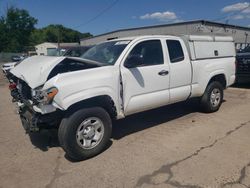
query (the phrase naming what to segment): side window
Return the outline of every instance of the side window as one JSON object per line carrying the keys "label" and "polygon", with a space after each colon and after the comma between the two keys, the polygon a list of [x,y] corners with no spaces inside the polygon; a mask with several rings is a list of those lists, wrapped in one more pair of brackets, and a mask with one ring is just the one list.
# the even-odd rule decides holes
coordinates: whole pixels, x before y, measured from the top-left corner
{"label": "side window", "polygon": [[150,41],[145,41],[138,44],[134,47],[128,56],[128,58],[132,56],[137,56],[141,58],[143,63],[143,64],[139,66],[143,66],[156,65],[162,64],[164,63],[161,42],[160,40],[148,40]]}
{"label": "side window", "polygon": [[177,40],[166,40],[170,59],[171,63],[174,63],[179,62],[184,60],[184,55],[182,47],[179,41]]}

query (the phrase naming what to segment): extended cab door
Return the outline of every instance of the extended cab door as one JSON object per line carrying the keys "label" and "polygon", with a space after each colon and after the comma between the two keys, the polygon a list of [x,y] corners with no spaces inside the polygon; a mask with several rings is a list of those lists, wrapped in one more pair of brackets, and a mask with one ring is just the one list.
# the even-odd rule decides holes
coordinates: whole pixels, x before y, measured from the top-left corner
{"label": "extended cab door", "polygon": [[[121,65],[121,73],[123,85],[123,97],[124,111],[125,115],[127,115],[165,105],[169,102],[169,65],[166,63],[162,47],[162,41],[158,39],[151,39],[138,42],[132,46],[125,60],[123,65]],[[126,62],[133,57],[138,57],[134,59],[141,58],[141,63],[136,66],[132,68],[125,67]]]}
{"label": "extended cab door", "polygon": [[165,45],[167,45],[167,49],[169,61],[170,77],[170,103],[173,103],[186,100],[190,95],[191,91],[192,73],[192,68],[188,52],[185,45],[183,41],[178,38],[169,39],[165,40]]}

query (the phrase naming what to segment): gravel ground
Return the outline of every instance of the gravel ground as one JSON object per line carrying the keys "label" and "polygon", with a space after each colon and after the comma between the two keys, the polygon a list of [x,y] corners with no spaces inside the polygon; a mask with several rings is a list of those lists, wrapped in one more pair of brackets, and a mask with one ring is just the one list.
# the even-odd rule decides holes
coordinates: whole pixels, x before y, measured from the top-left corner
{"label": "gravel ground", "polygon": [[91,159],[80,162],[74,162],[67,158],[64,152],[59,146],[55,131],[44,131],[38,134],[27,135],[24,131],[8,91],[6,80],[0,75],[0,156],[0,188],[55,187],[99,187],[103,188],[120,187],[181,187],[185,188],[200,187],[214,188],[219,187],[250,187],[250,89],[240,88],[230,88],[225,91],[225,100],[220,110],[212,114],[204,114],[197,111],[193,103],[181,103],[131,116],[126,119],[117,121],[114,126],[113,137],[110,142],[109,148],[101,154]]}

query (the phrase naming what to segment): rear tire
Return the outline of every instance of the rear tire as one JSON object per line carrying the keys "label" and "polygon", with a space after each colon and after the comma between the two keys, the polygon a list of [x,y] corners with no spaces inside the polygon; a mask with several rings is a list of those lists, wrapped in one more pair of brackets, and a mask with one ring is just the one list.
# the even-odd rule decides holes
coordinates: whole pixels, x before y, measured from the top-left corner
{"label": "rear tire", "polygon": [[216,81],[210,82],[206,89],[202,97],[201,96],[200,106],[202,111],[208,113],[210,113],[218,111],[220,107],[223,100],[223,95],[224,95],[223,91],[223,87],[221,83]]}
{"label": "rear tire", "polygon": [[106,147],[108,143],[111,136],[112,130],[112,123],[111,119],[109,115],[103,108],[99,107],[92,107],[90,108],[79,109],[68,113],[59,126],[58,135],[59,142],[62,147],[68,156],[76,160],[83,160],[94,156],[102,152]]}

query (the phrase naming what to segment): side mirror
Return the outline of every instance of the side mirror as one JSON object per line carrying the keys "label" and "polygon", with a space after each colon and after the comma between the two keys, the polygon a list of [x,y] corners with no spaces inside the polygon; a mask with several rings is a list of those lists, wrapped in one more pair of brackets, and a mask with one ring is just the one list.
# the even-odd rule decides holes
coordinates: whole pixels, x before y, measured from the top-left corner
{"label": "side mirror", "polygon": [[128,68],[134,68],[139,66],[143,64],[143,58],[139,55],[133,55],[129,57],[128,57],[124,64],[125,67]]}

